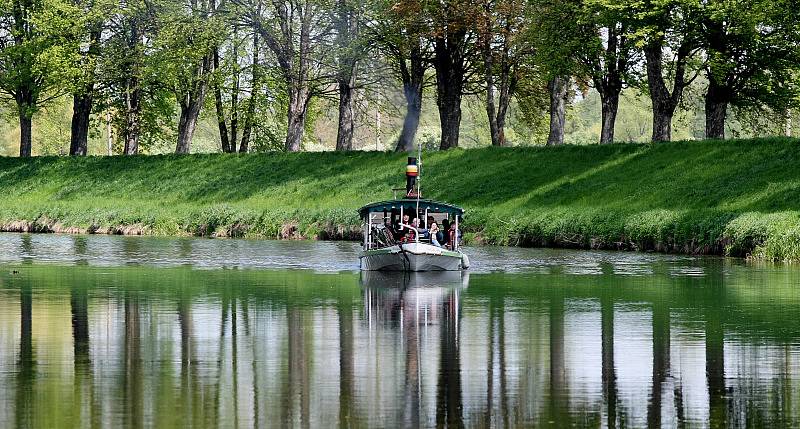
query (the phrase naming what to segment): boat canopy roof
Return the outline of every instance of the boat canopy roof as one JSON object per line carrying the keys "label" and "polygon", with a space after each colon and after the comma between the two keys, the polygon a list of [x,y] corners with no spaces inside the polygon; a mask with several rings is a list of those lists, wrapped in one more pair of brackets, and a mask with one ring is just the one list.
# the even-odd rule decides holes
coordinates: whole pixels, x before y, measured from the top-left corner
{"label": "boat canopy roof", "polygon": [[450,204],[427,199],[412,199],[400,199],[377,202],[366,205],[359,209],[359,214],[362,219],[366,219],[370,213],[398,210],[402,207],[405,210],[416,210],[418,202],[421,210],[427,209],[433,212],[453,214],[459,216],[463,216],[464,210],[457,206]]}

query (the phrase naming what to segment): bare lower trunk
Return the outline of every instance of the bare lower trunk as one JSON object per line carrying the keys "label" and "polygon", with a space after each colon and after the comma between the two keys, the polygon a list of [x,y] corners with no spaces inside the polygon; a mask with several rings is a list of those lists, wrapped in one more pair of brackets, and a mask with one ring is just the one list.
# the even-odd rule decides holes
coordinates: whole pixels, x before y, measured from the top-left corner
{"label": "bare lower trunk", "polygon": [[[239,148],[239,153],[247,153],[249,150],[256,104],[257,96],[260,90],[259,55],[259,32],[254,29],[253,34],[253,55],[251,75],[251,89],[250,98],[248,102],[246,115],[242,132],[242,136]],[[257,7],[257,11],[260,11],[260,1]]]}
{"label": "bare lower trunk", "polygon": [[[214,91],[215,101],[215,106],[218,126],[221,143],[221,148],[224,153],[228,153],[232,152],[231,147],[231,142],[229,141],[227,124],[226,120],[221,90],[218,85],[215,85]],[[234,149],[235,147],[235,141],[234,143]]]}
{"label": "bare lower trunk", "polygon": [[32,120],[30,116],[27,112],[22,112],[19,114],[20,132],[20,157],[30,157],[32,153]]}
{"label": "bare lower trunk", "polygon": [[141,91],[138,87],[138,78],[130,78],[128,85],[128,89],[126,92],[126,117],[125,134],[124,155],[135,155],[139,153],[139,141],[141,125],[140,121],[141,97]]}
{"label": "bare lower trunk", "polygon": [[413,151],[414,142],[418,128],[420,119],[422,104],[422,97],[424,85],[425,64],[423,60],[422,51],[418,39],[415,39],[409,54],[409,58],[410,68],[406,66],[406,58],[399,58],[401,74],[403,78],[403,87],[406,104],[406,114],[404,118],[403,126],[395,149],[396,152],[406,152]]}
{"label": "bare lower trunk", "polygon": [[285,150],[291,152],[296,152],[300,151],[304,134],[305,122],[306,118],[307,98],[305,90],[294,91],[291,97],[287,115],[287,134],[285,144]]}
{"label": "bare lower trunk", "polygon": [[73,96],[73,113],[71,125],[71,137],[69,154],[72,156],[83,156],[87,154],[88,136],[90,121],[90,117],[92,105],[92,98],[91,89],[84,94]]}
{"label": "bare lower trunk", "polygon": [[413,151],[414,142],[419,123],[421,111],[421,94],[415,85],[410,84],[404,86],[407,107],[402,129],[395,150],[397,152],[404,152]]}
{"label": "bare lower trunk", "polygon": [[548,84],[548,88],[550,96],[550,106],[549,110],[550,122],[550,127],[547,142],[547,146],[559,145],[563,144],[564,140],[565,123],[566,115],[566,106],[569,83],[569,77],[555,76]]}
{"label": "bare lower trunk", "polygon": [[725,139],[725,124],[728,105],[729,101],[727,88],[717,85],[712,77],[710,81],[705,103],[706,125],[706,138],[713,139]]}
{"label": "bare lower trunk", "polygon": [[655,39],[644,48],[646,62],[647,76],[653,114],[652,123],[652,142],[671,141],[671,122],[677,107],[687,83],[684,77],[684,72],[687,59],[690,54],[692,45],[688,40],[684,41],[677,51],[674,74],[672,80],[672,92],[667,86],[664,75],[663,60],[663,40]]}
{"label": "bare lower trunk", "polygon": [[489,123],[491,141],[493,146],[503,146],[503,142],[501,140],[501,131],[498,126],[496,115],[496,110],[494,98],[494,86],[490,81],[487,88],[486,103],[485,107]]}
{"label": "bare lower trunk", "polygon": [[614,142],[614,131],[619,102],[619,93],[614,94],[609,94],[603,97],[601,102],[602,106],[602,124],[600,142],[602,144],[609,144]]}
{"label": "bare lower trunk", "polygon": [[441,136],[440,149],[445,150],[458,147],[461,116],[461,99],[463,94],[465,67],[463,54],[466,41],[466,30],[453,32],[447,38],[441,37],[436,39],[434,46],[435,55],[434,66],[436,71],[437,101],[441,127]]}
{"label": "bare lower trunk", "polygon": [[195,131],[201,107],[202,107],[202,97],[198,97],[198,99],[192,100],[187,104],[181,106],[180,118],[178,128],[178,139],[175,153],[180,154],[188,154],[190,151],[192,138]]}
{"label": "bare lower trunk", "polygon": [[354,79],[351,75],[350,79],[339,82],[339,109],[338,126],[336,148],[337,151],[348,151],[353,149],[354,119],[353,105],[354,83]]}
{"label": "bare lower trunk", "polygon": [[461,98],[460,94],[447,94],[444,99],[439,101],[439,109],[441,128],[441,136],[440,149],[445,150],[458,147],[459,139],[461,114],[461,110],[460,106]]}
{"label": "bare lower trunk", "polygon": [[[73,94],[73,114],[71,128],[71,138],[69,154],[83,156],[87,154],[88,136],[93,99],[95,89],[94,80],[95,76],[93,71],[90,67],[86,82],[82,89],[82,93]],[[90,64],[100,55],[101,25],[95,23],[90,33],[88,52],[82,57],[82,62]]]}
{"label": "bare lower trunk", "polygon": [[663,103],[653,101],[652,113],[653,112],[652,136],[651,140],[654,142],[665,142],[671,140],[671,124],[675,109]]}

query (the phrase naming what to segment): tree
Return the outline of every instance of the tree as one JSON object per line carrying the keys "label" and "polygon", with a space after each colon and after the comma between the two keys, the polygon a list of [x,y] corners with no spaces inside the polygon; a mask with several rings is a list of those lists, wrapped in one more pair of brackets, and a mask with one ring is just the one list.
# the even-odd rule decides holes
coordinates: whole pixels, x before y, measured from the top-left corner
{"label": "tree", "polygon": [[32,153],[32,118],[40,105],[61,95],[58,90],[65,76],[61,73],[71,61],[66,52],[60,49],[61,41],[59,34],[65,24],[61,13],[67,6],[55,0],[11,0],[0,4],[0,90],[8,96],[15,105],[20,127],[20,148],[19,153],[21,157],[30,157]]}
{"label": "tree", "polygon": [[189,153],[193,136],[206,95],[213,70],[215,48],[226,35],[222,25],[218,25],[217,9],[215,0],[191,0],[187,3],[167,12],[171,19],[158,31],[158,54],[161,58],[163,79],[174,94],[180,110],[176,148],[175,152],[181,154]]}
{"label": "tree", "polygon": [[655,0],[644,3],[644,10],[636,11],[636,16],[643,17],[637,22],[643,35],[643,50],[646,64],[647,88],[652,104],[652,142],[671,141],[672,119],[686,89],[698,75],[699,67],[693,67],[694,74],[690,76],[691,71],[686,69],[691,66],[700,46],[700,26],[698,21],[699,11],[693,1],[673,0]]}
{"label": "tree", "polygon": [[156,5],[140,0],[130,0],[118,9],[110,21],[109,37],[105,44],[105,51],[101,59],[99,77],[106,108],[113,111],[116,128],[124,143],[122,152],[126,155],[134,155],[139,153],[142,134],[143,109],[147,90],[151,81],[149,72],[148,61],[153,60],[150,54],[154,19],[156,12]]}
{"label": "tree", "polygon": [[253,13],[244,19],[255,27],[276,59],[283,79],[288,100],[287,107],[287,129],[284,149],[288,151],[300,151],[303,139],[309,105],[312,98],[322,91],[324,84],[330,81],[326,61],[322,58],[327,52],[333,30],[332,25],[329,21],[328,6],[318,0],[276,0],[269,3],[261,13]]}
{"label": "tree", "polygon": [[363,13],[363,6],[352,0],[337,0],[335,13],[332,20],[335,25],[337,54],[336,63],[336,78],[339,100],[339,107],[336,150],[353,150],[353,137],[355,125],[354,118],[354,98],[356,86],[356,77],[357,63],[363,55],[363,43],[359,35],[359,28]]}
{"label": "tree", "polygon": [[606,144],[614,142],[614,129],[619,106],[620,93],[628,83],[629,74],[634,64],[635,47],[630,32],[630,25],[624,14],[611,6],[600,3],[587,3],[580,8],[583,31],[590,36],[586,41],[585,49],[580,52],[580,60],[584,67],[584,72],[600,95],[601,99],[601,129],[600,144]]}
{"label": "tree", "polygon": [[[577,8],[576,3],[564,0],[540,0],[533,3],[529,13],[531,24],[529,28],[529,36],[534,47],[534,62],[540,67],[542,77],[546,84],[548,99],[549,131],[546,145],[563,145],[566,120],[566,109],[571,97],[572,76],[579,75],[581,71],[577,53],[582,49],[585,41],[581,36],[583,27],[575,19]],[[582,74],[580,80],[585,80]]]}
{"label": "tree", "polygon": [[480,11],[473,2],[462,0],[445,0],[427,8],[432,18],[431,36],[433,48],[433,67],[436,73],[437,103],[440,118],[441,130],[440,150],[458,147],[461,117],[461,102],[468,82],[474,72],[474,60],[478,57],[475,51],[475,29]]}
{"label": "tree", "polygon": [[102,34],[103,27],[109,10],[113,10],[113,5],[101,0],[87,0],[77,2],[76,7],[80,15],[76,20],[77,40],[86,45],[78,48],[80,60],[77,64],[78,73],[74,82],[72,91],[73,99],[73,109],[69,155],[86,155],[91,114],[95,100],[97,61],[101,54]]}
{"label": "tree", "polygon": [[[486,98],[486,110],[489,121],[492,146],[506,146],[506,141],[504,129],[508,109],[520,78],[528,64],[525,60],[532,54],[532,47],[527,37],[529,22],[525,9],[525,2],[520,0],[485,0],[483,7],[483,15],[479,27],[479,42],[483,57]],[[500,93],[496,103],[495,92]]]}
{"label": "tree", "polygon": [[785,112],[797,99],[798,85],[792,83],[792,74],[800,62],[798,46],[800,42],[800,11],[791,0],[747,0],[725,1],[714,0],[703,3],[702,18],[704,38],[703,45],[708,59],[706,69],[708,84],[705,100],[706,138],[724,138],[727,112],[730,105],[744,107],[763,106],[779,112]]}
{"label": "tree", "polygon": [[401,81],[406,107],[401,131],[395,146],[396,152],[412,152],[421,114],[423,90],[425,86],[425,74],[430,62],[430,47],[426,36],[429,24],[423,15],[423,4],[416,0],[405,0],[398,2],[378,2],[376,9],[368,21],[371,25],[372,38],[378,42],[381,51],[387,58],[390,65]]}

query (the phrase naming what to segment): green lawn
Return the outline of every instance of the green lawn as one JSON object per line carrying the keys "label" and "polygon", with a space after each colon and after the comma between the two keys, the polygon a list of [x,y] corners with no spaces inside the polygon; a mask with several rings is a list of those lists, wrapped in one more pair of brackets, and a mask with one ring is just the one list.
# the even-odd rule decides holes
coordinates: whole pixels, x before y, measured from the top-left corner
{"label": "green lawn", "polygon": [[[651,145],[569,146],[554,148],[519,148],[460,150],[424,154],[422,184],[425,196],[461,205],[467,209],[466,237],[474,242],[511,245],[653,250],[686,253],[713,253],[781,260],[800,260],[800,140],[784,139],[682,142]],[[106,230],[128,225],[152,234],[185,234],[283,238],[287,237],[357,239],[359,222],[355,210],[362,204],[391,197],[390,189],[404,185],[405,154],[359,153],[323,153],[59,158],[0,158],[0,222],[4,229],[19,229],[21,225],[40,230]]]}

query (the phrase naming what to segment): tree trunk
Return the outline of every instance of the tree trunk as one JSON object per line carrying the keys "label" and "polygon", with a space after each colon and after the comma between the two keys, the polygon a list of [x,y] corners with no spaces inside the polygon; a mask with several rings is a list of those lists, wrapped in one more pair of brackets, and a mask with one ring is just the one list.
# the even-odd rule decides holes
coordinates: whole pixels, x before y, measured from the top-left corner
{"label": "tree trunk", "polygon": [[125,155],[135,155],[139,153],[139,141],[141,129],[141,108],[142,92],[139,79],[139,64],[140,60],[137,48],[141,42],[142,37],[138,21],[136,17],[131,20],[130,36],[128,43],[128,48],[131,53],[131,61],[129,73],[126,80],[126,89],[125,93],[126,107],[125,142],[123,151]]}
{"label": "tree trunk", "polygon": [[560,145],[564,143],[564,138],[566,114],[566,106],[569,83],[569,77],[557,76],[548,81],[548,88],[550,96],[550,106],[549,110],[550,122],[550,128],[547,143],[548,146]]}
{"label": "tree trunk", "polygon": [[671,141],[671,122],[685,87],[684,72],[686,61],[690,51],[689,41],[685,41],[678,50],[674,73],[672,93],[667,87],[663,73],[663,41],[655,40],[644,48],[647,72],[648,84],[651,100],[653,117],[652,122],[652,142]]}
{"label": "tree trunk", "polygon": [[187,104],[182,104],[178,129],[178,139],[175,153],[180,154],[189,154],[191,143],[202,105],[203,93],[195,99],[190,99]]}
{"label": "tree trunk", "polygon": [[725,139],[725,125],[727,110],[730,98],[728,96],[729,93],[728,88],[718,83],[712,76],[709,80],[709,85],[705,101],[706,127],[706,138],[711,139]]}
{"label": "tree trunk", "polygon": [[461,116],[461,101],[464,85],[464,69],[463,46],[467,33],[463,30],[447,35],[447,39],[440,37],[435,41],[435,53],[434,66],[436,71],[437,85],[437,105],[440,117],[441,131],[440,149],[445,150],[458,147]]}
{"label": "tree trunk", "polygon": [[424,82],[425,65],[423,59],[420,45],[416,40],[409,54],[410,70],[405,63],[405,58],[400,58],[401,73],[403,80],[403,89],[407,107],[402,129],[395,150],[397,152],[409,152],[413,151],[415,137],[417,132],[421,113]]}
{"label": "tree trunk", "polygon": [[[242,131],[242,136],[239,148],[239,153],[247,153],[249,150],[256,104],[257,95],[260,89],[259,58],[259,33],[254,27],[253,32],[253,55],[251,75],[251,90],[250,97],[248,101],[247,110],[244,125]],[[260,14],[261,6],[260,1],[257,7],[257,13]]]}
{"label": "tree trunk", "polygon": [[461,114],[461,110],[460,106],[461,98],[460,90],[445,90],[442,99],[438,100],[441,128],[441,135],[440,150],[445,150],[458,147],[459,139]]}
{"label": "tree trunk", "polygon": [[287,134],[285,144],[285,150],[291,152],[296,152],[300,151],[304,133],[307,106],[308,100],[307,91],[304,87],[290,91],[290,98],[287,115]]}
{"label": "tree trunk", "polygon": [[126,119],[125,134],[124,155],[135,155],[139,153],[139,141],[141,125],[140,120],[141,98],[141,90],[138,86],[138,78],[132,77],[129,81],[128,89],[126,92]]}
{"label": "tree trunk", "polygon": [[20,128],[20,157],[30,157],[32,153],[32,119],[30,114],[26,108],[20,108],[19,118]]}
{"label": "tree trunk", "polygon": [[337,15],[334,21],[337,35],[336,40],[338,51],[338,72],[337,81],[339,93],[339,112],[336,147],[336,151],[348,151],[353,149],[354,115],[353,108],[357,58],[354,48],[353,43],[358,36],[358,18],[356,10],[351,7],[346,0],[337,0]]}
{"label": "tree trunk", "polygon": [[[95,77],[94,70],[90,68],[86,77],[86,82],[82,89],[82,93],[77,94],[73,94],[73,114],[71,126],[71,138],[69,155],[73,156],[84,156],[87,154],[88,140],[88,136],[94,91],[94,81]],[[93,61],[100,55],[101,29],[94,25],[89,36],[89,47],[87,52],[83,57],[82,61],[84,66],[93,67]]]}
{"label": "tree trunk", "polygon": [[[221,90],[218,85],[215,84],[214,92],[215,96],[215,104],[217,120],[221,144],[221,148],[224,153],[228,153],[232,152],[228,134],[227,124],[226,122]],[[235,141],[234,146],[235,148]]]}
{"label": "tree trunk", "polygon": [[607,94],[605,96],[601,95],[602,113],[602,125],[600,141],[601,144],[609,144],[614,142],[614,129],[616,120],[616,116],[618,112],[619,98],[619,92]]}
{"label": "tree trunk", "polygon": [[80,95],[73,95],[73,113],[71,125],[71,137],[69,154],[72,156],[84,156],[87,154],[88,136],[93,97],[91,92],[94,89],[87,87],[88,91]]}
{"label": "tree trunk", "polygon": [[408,85],[404,85],[404,92],[407,106],[402,128],[395,150],[397,152],[408,152],[413,151],[415,138],[418,128],[421,113],[422,101],[422,95],[419,90],[415,85],[409,83]]}
{"label": "tree trunk", "polygon": [[337,151],[348,151],[353,149],[354,119],[353,105],[354,83],[354,74],[351,74],[350,79],[339,81],[338,85],[339,89],[339,109],[338,126],[336,148]]}
{"label": "tree trunk", "polygon": [[[500,134],[497,122],[495,100],[495,92],[493,54],[490,43],[487,38],[481,37],[482,41],[481,43],[484,56],[484,61],[486,92],[485,108],[487,115],[489,124],[492,146],[502,146],[500,139]],[[487,24],[488,30],[491,31],[491,20]]]}
{"label": "tree trunk", "polygon": [[32,118],[35,102],[33,94],[30,89],[22,89],[16,94],[15,98],[19,120],[20,128],[20,157],[30,157],[32,154]]}

